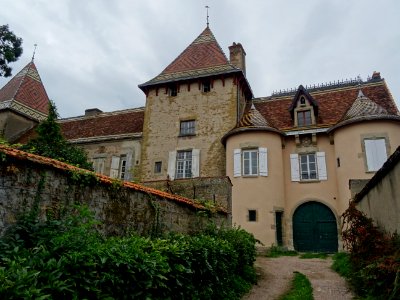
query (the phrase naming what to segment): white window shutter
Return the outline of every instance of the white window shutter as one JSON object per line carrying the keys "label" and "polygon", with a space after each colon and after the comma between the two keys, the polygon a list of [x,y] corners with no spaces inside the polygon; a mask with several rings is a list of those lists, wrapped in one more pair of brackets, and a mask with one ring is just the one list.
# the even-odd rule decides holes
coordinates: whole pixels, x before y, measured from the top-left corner
{"label": "white window shutter", "polygon": [[120,157],[118,156],[112,156],[111,164],[110,175],[111,178],[118,178],[119,169]]}
{"label": "white window shutter", "polygon": [[267,148],[259,148],[259,172],[260,176],[268,176],[268,159],[267,155],[268,151]]}
{"label": "white window shutter", "polygon": [[240,177],[241,175],[241,149],[234,149],[234,177]]}
{"label": "white window shutter", "polygon": [[192,149],[192,177],[198,177],[200,176],[199,172],[200,164],[200,149]]}
{"label": "white window shutter", "polygon": [[176,160],[177,151],[171,151],[169,152],[168,169],[168,174],[170,179],[173,180],[174,180],[175,176]]}
{"label": "white window shutter", "polygon": [[296,181],[294,182],[300,181],[299,161],[299,155],[297,154],[290,154],[291,172],[291,181]]}
{"label": "white window shutter", "polygon": [[365,147],[367,162],[368,171],[375,171],[379,170],[386,161],[387,159],[387,155],[385,139],[367,139],[363,142],[365,143]]}
{"label": "white window shutter", "polygon": [[319,180],[327,180],[327,170],[326,165],[325,152],[317,152],[316,154],[317,160],[318,176]]}

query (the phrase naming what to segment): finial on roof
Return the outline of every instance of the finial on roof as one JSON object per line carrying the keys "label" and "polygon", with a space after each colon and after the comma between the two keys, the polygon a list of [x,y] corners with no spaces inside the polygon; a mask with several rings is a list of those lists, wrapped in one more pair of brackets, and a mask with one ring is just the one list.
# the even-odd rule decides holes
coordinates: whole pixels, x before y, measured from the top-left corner
{"label": "finial on roof", "polygon": [[32,63],[34,60],[35,54],[37,46],[36,42],[34,45],[34,49],[32,57]]}
{"label": "finial on roof", "polygon": [[209,18],[208,9],[211,8],[207,5],[205,6],[207,13],[207,29],[209,26]]}

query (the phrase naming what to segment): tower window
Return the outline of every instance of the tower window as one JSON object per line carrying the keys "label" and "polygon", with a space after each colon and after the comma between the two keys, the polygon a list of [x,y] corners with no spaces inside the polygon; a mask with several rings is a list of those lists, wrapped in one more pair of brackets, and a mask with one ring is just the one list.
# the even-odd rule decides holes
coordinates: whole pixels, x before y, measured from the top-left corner
{"label": "tower window", "polygon": [[202,83],[202,92],[205,92],[206,93],[211,91],[211,85],[210,81],[206,81]]}
{"label": "tower window", "polygon": [[250,222],[254,222],[257,221],[257,211],[255,210],[248,210],[248,219]]}
{"label": "tower window", "polygon": [[179,134],[180,136],[195,135],[195,120],[189,120],[185,121],[181,121],[180,124],[180,130]]}
{"label": "tower window", "polygon": [[161,173],[162,166],[162,162],[161,161],[157,161],[156,163],[155,161],[154,169],[154,173]]}
{"label": "tower window", "polygon": [[168,87],[168,95],[173,97],[177,96],[177,87],[176,85],[172,85]]}

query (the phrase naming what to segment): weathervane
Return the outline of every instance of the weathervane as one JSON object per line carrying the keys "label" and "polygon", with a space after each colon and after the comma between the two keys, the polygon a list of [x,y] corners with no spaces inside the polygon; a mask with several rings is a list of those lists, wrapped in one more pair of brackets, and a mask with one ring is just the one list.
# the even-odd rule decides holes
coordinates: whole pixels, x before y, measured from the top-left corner
{"label": "weathervane", "polygon": [[209,26],[209,18],[208,9],[210,8],[208,5],[206,6],[205,7],[207,11],[207,29]]}
{"label": "weathervane", "polygon": [[32,57],[32,62],[34,59],[37,46],[36,42],[34,45],[34,49]]}

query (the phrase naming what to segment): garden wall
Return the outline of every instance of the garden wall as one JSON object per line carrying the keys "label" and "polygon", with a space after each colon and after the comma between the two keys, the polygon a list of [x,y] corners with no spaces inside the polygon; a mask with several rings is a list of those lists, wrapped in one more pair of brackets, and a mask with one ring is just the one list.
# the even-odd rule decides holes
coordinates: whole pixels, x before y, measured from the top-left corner
{"label": "garden wall", "polygon": [[396,231],[400,234],[400,146],[397,149],[382,167],[357,195],[355,195],[354,199],[356,203],[356,207],[363,212],[369,217],[373,219],[377,226],[389,232],[393,233]]}
{"label": "garden wall", "polygon": [[208,223],[212,221],[219,225],[231,225],[227,210],[220,208],[216,208],[211,211],[193,200],[129,182],[123,182],[77,168],[61,162],[6,147],[0,145],[0,235],[11,224],[15,223],[18,217],[22,213],[31,211],[35,206],[38,210],[40,217],[44,219],[50,216],[57,216],[75,203],[86,204],[95,215],[96,219],[100,221],[99,228],[102,232],[108,235],[121,235],[134,231],[141,235],[168,232],[190,233],[198,230]]}

